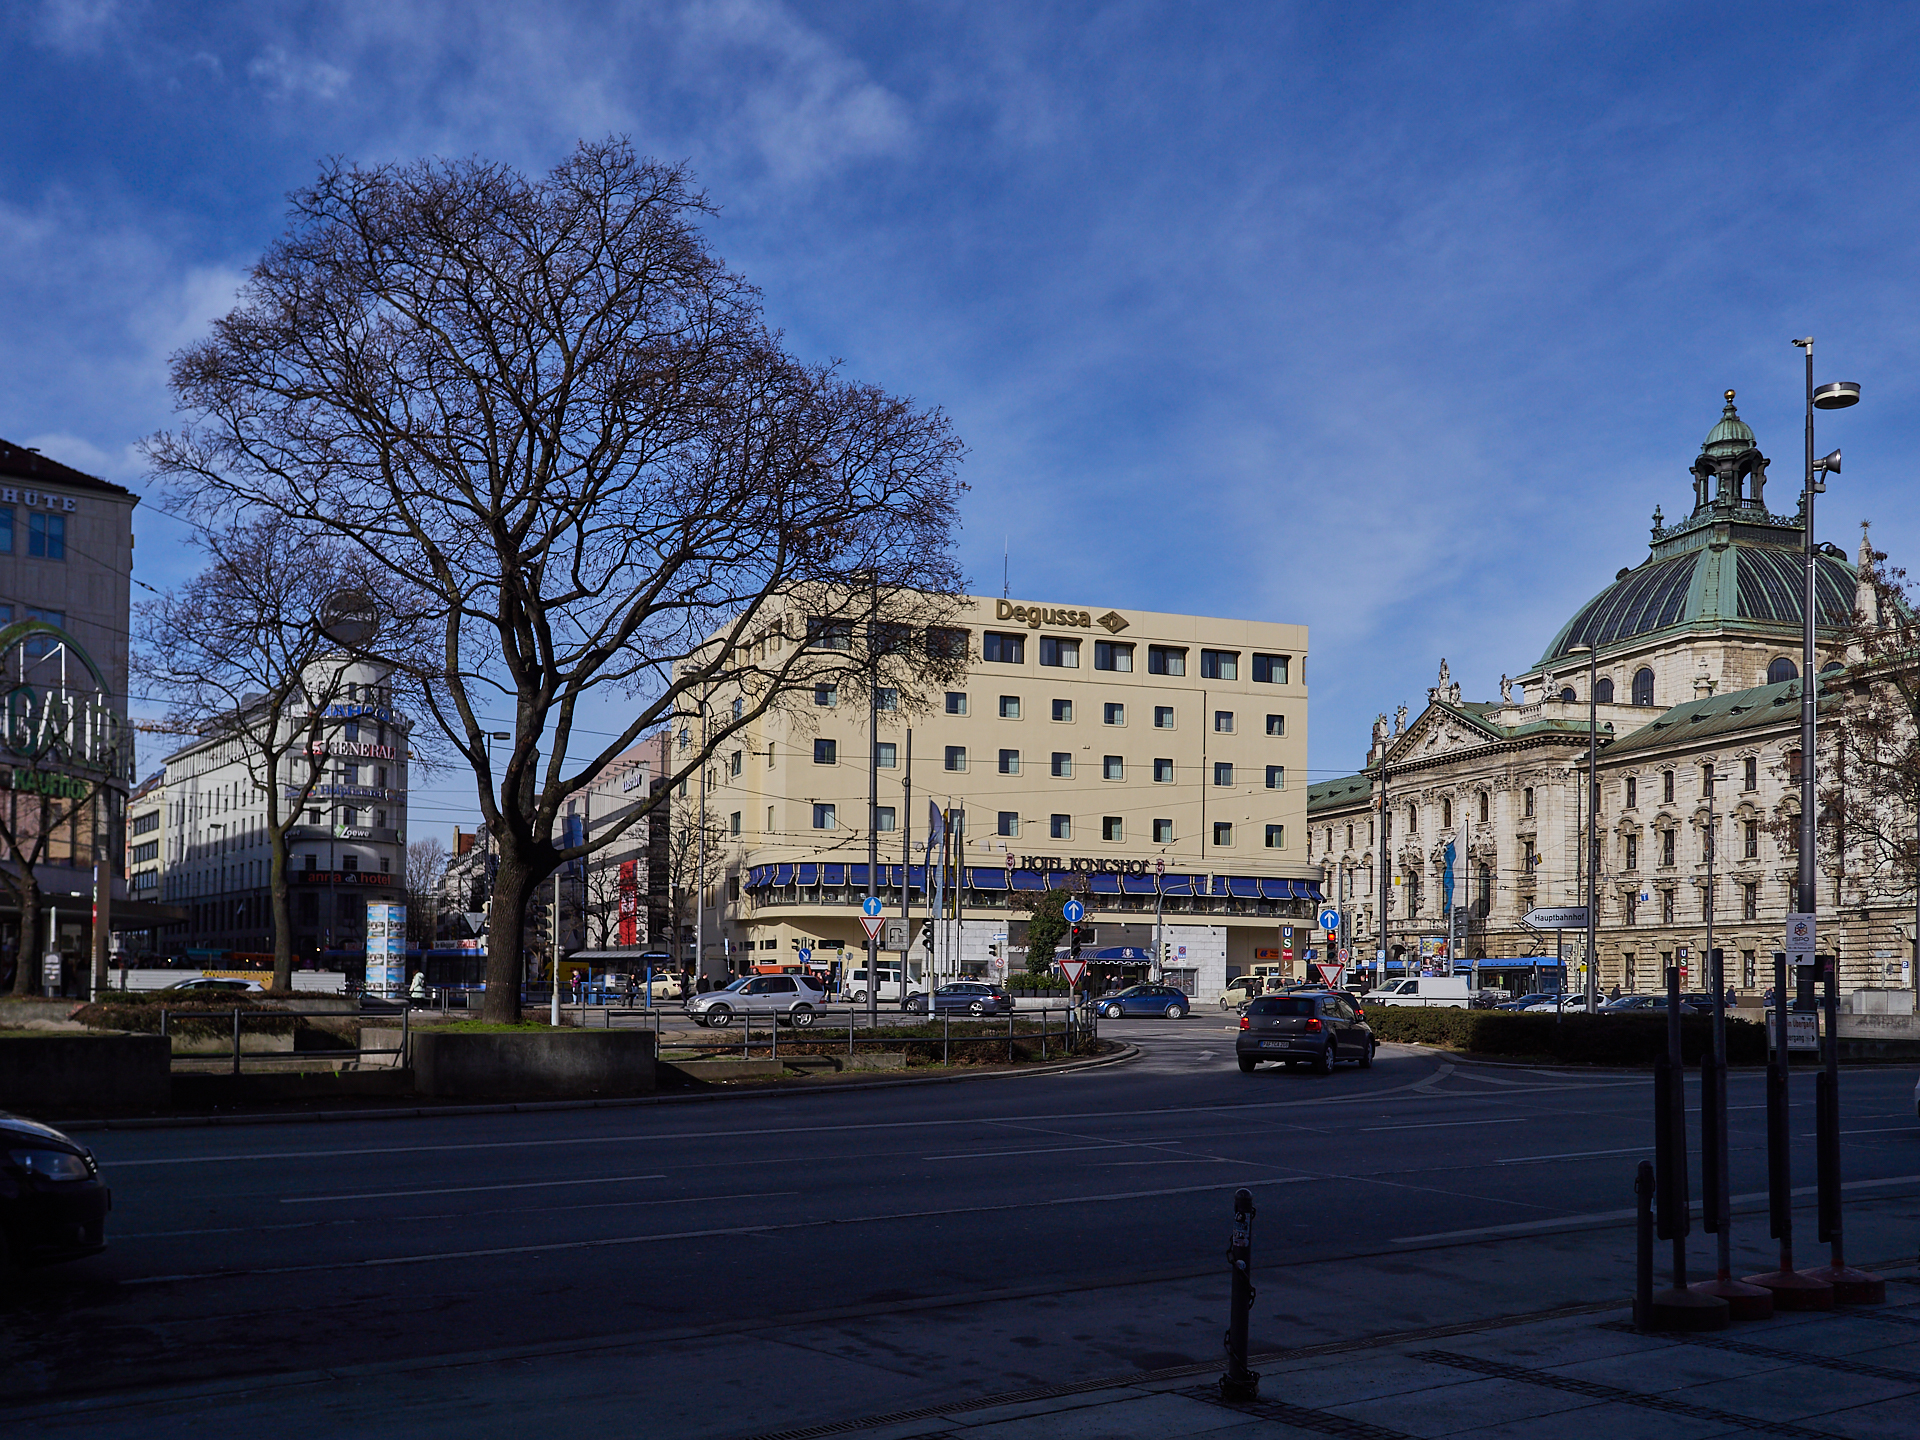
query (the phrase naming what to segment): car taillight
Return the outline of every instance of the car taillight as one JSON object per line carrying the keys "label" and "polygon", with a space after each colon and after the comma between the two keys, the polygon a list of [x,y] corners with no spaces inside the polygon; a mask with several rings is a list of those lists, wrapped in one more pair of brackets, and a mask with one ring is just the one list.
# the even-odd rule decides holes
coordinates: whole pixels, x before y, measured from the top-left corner
{"label": "car taillight", "polygon": [[1246,1030],[1250,1029],[1250,1020],[1248,1016],[1242,1015],[1239,1021],[1239,1029]]}
{"label": "car taillight", "polygon": [[1322,1028],[1322,1023],[1318,1017],[1309,1017],[1305,1023],[1305,1029],[1310,1032],[1319,1032]]}
{"label": "car taillight", "polygon": [[1364,1018],[1364,1009],[1356,1006],[1355,1013],[1356,1018]]}

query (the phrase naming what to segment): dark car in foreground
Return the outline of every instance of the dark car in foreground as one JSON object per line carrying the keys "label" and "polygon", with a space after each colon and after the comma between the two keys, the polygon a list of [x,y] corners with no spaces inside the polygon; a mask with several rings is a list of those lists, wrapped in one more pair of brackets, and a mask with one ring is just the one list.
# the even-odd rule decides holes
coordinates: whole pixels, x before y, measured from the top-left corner
{"label": "dark car in foreground", "polygon": [[[1016,1007],[1013,995],[999,986],[985,982],[961,981],[943,985],[934,993],[932,1007],[934,1013],[1001,1014],[1010,1012]],[[909,995],[902,1008],[915,1013],[926,1013],[928,1006],[927,997],[923,992]]]}
{"label": "dark car in foreground", "polygon": [[1095,1003],[1098,1013],[1105,1018],[1160,1015],[1170,1019],[1184,1018],[1190,1012],[1191,1002],[1187,995],[1175,987],[1163,984],[1140,984],[1099,998]]}
{"label": "dark car in foreground", "polygon": [[35,1266],[80,1258],[104,1250],[104,1219],[110,1207],[110,1193],[89,1150],[55,1129],[0,1111],[0,1276],[11,1266]]}
{"label": "dark car in foreground", "polygon": [[1372,1066],[1377,1043],[1360,1007],[1348,995],[1332,992],[1262,996],[1247,1003],[1236,1040],[1236,1058],[1241,1072],[1250,1074],[1261,1061],[1283,1061],[1292,1069],[1305,1065],[1329,1075],[1338,1061],[1352,1061],[1367,1069]]}

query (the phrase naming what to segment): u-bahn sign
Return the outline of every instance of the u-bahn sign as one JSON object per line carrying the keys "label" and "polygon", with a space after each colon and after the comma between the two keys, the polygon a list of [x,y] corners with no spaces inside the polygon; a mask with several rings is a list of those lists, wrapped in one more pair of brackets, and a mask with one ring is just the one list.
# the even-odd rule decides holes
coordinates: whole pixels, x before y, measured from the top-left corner
{"label": "u-bahn sign", "polygon": [[81,800],[100,782],[124,787],[131,779],[133,757],[129,730],[103,674],[79,644],[61,628],[44,621],[27,620],[0,627],[0,788]]}

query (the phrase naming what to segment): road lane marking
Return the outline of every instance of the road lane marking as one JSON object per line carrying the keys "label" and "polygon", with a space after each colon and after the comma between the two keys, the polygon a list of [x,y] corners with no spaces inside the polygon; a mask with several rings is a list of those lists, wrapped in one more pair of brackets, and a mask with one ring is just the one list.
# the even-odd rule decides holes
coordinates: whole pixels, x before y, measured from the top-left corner
{"label": "road lane marking", "polygon": [[1562,1153],[1521,1157],[1500,1158],[1487,1163],[1498,1165],[1512,1165],[1550,1161],[1559,1159],[1601,1157],[1625,1154],[1646,1153],[1651,1147],[1643,1144],[1638,1146],[1613,1149]]}
{"label": "road lane marking", "polygon": [[309,1221],[217,1227],[155,1232],[114,1233],[116,1243],[123,1240],[169,1238],[370,1225],[422,1224],[444,1221],[464,1222],[504,1215],[555,1214],[593,1210],[658,1208],[667,1206],[798,1197],[804,1192],[784,1191],[687,1196],[560,1205],[517,1206],[510,1209],[470,1210],[373,1216],[331,1216]]}
{"label": "road lane marking", "polygon": [[1528,1116],[1505,1118],[1490,1118],[1449,1122],[1428,1122],[1408,1124],[1361,1127],[1362,1133],[1385,1131],[1432,1128],[1449,1128],[1461,1126],[1476,1126],[1505,1123],[1525,1123],[1539,1118]]}
{"label": "road lane marking", "polygon": [[1031,1148],[984,1152],[958,1152],[950,1154],[924,1155],[919,1158],[926,1161],[940,1161],[1070,1153],[1099,1150],[1134,1148],[1134,1142],[1113,1141],[1099,1144],[1063,1147]]}
{"label": "road lane marking", "polygon": [[476,1193],[492,1191],[599,1184],[607,1184],[666,1179],[665,1174],[650,1174],[489,1184],[482,1185],[280,1198],[279,1204],[294,1204]]}
{"label": "road lane marking", "polygon": [[[1502,1236],[1517,1236],[1538,1231],[1573,1226],[1615,1222],[1635,1218],[1637,1211],[1627,1208],[1461,1230],[1391,1238],[1390,1243],[1406,1245]],[[1842,1191],[1920,1182],[1920,1174],[1842,1183]],[[1730,1196],[1729,1203],[1736,1205],[1760,1204],[1771,1199],[1766,1191]],[[1818,1195],[1817,1185],[1793,1188],[1791,1195],[1797,1197]],[[1702,1212],[1696,1203],[1691,1210],[1696,1216]]]}
{"label": "road lane marking", "polygon": [[930,1210],[757,1224],[686,1231],[367,1258],[287,1266],[238,1268],[130,1278],[119,1282],[127,1286],[390,1267],[598,1249],[740,1235],[763,1235],[839,1226],[911,1221],[1070,1206],[1083,1206],[1134,1200],[1313,1182],[1326,1178],[1316,1175],[1235,1180],[1237,1181]]}

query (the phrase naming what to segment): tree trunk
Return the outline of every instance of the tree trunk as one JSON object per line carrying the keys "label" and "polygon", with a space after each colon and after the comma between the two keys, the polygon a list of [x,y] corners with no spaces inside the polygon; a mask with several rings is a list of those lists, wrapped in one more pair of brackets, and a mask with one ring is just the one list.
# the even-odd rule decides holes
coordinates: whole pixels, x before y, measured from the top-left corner
{"label": "tree trunk", "polygon": [[290,990],[292,986],[292,929],[290,899],[287,871],[287,848],[285,827],[274,824],[270,815],[269,826],[270,848],[270,885],[274,944],[273,987],[276,991]]}
{"label": "tree trunk", "polygon": [[488,912],[486,985],[481,1018],[490,1023],[515,1023],[521,1018],[521,992],[524,979],[523,939],[527,906],[539,878],[528,868],[513,839],[499,844],[499,861],[493,882]]}
{"label": "tree trunk", "polygon": [[38,993],[41,962],[38,935],[40,928],[40,893],[30,877],[19,895],[21,917],[18,959],[12,993],[16,996],[28,996]]}

